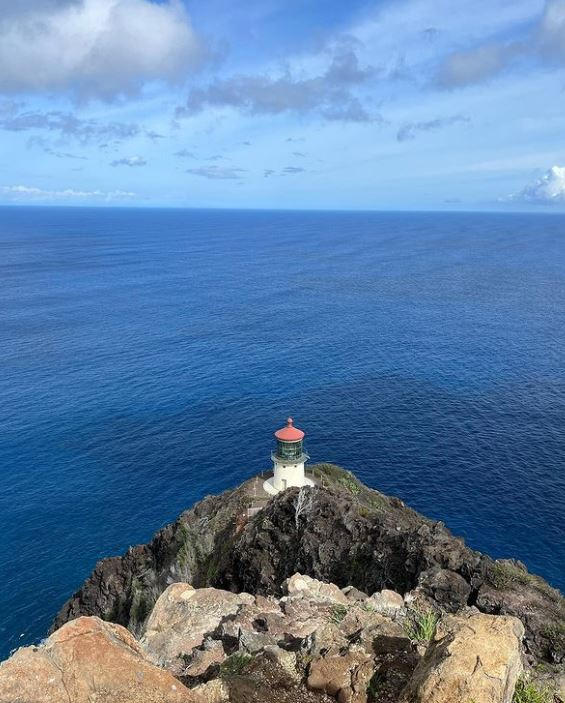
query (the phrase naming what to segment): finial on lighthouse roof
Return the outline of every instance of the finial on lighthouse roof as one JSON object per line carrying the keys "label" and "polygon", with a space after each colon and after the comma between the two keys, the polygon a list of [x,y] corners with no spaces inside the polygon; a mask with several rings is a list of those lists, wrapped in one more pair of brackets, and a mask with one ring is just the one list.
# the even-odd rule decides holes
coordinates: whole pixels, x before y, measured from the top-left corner
{"label": "finial on lighthouse roof", "polygon": [[275,433],[275,437],[281,441],[294,442],[299,441],[303,439],[305,435],[303,431],[299,429],[294,426],[292,417],[288,417],[287,421],[286,426],[280,429]]}

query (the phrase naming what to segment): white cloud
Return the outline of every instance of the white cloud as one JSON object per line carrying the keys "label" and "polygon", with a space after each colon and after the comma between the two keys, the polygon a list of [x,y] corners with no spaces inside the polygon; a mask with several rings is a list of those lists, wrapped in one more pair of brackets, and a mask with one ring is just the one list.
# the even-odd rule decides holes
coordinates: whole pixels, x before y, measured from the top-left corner
{"label": "white cloud", "polygon": [[21,185],[12,185],[0,187],[0,193],[9,200],[14,201],[34,201],[39,202],[62,201],[88,201],[93,200],[109,202],[116,200],[128,200],[136,197],[136,193],[118,190],[106,192],[98,190],[90,191],[81,191],[72,189],[58,190],[45,190],[37,187]]}
{"label": "white cloud", "polygon": [[534,182],[528,185],[519,193],[511,197],[512,200],[542,204],[565,204],[565,167],[553,166],[540,178]]}
{"label": "white cloud", "polygon": [[71,90],[80,99],[95,98],[112,99],[118,96],[138,93],[145,82],[153,80],[176,82],[182,78],[188,68],[196,66],[202,52],[181,0],[167,0],[158,4],[149,0],[80,0],[70,3],[50,3],[37,7],[30,4],[21,12],[0,17],[0,91],[17,93]]}

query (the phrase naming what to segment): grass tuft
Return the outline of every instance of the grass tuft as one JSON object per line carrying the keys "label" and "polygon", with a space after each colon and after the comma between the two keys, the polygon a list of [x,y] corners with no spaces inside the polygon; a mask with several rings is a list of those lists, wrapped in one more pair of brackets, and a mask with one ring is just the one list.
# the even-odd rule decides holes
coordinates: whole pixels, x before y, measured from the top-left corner
{"label": "grass tuft", "polygon": [[431,641],[435,634],[439,616],[431,610],[427,611],[412,610],[409,619],[405,625],[405,630],[410,639],[415,641],[422,642]]}
{"label": "grass tuft", "polygon": [[253,659],[252,655],[236,652],[226,659],[220,666],[220,677],[224,678],[228,678],[231,676],[241,675],[247,668]]}
{"label": "grass tuft", "polygon": [[332,607],[330,616],[330,620],[335,624],[340,624],[346,616],[348,612],[347,606],[341,604],[337,604]]}
{"label": "grass tuft", "polygon": [[554,699],[554,693],[549,687],[540,688],[532,682],[527,680],[524,676],[518,680],[512,701],[514,703],[553,703]]}

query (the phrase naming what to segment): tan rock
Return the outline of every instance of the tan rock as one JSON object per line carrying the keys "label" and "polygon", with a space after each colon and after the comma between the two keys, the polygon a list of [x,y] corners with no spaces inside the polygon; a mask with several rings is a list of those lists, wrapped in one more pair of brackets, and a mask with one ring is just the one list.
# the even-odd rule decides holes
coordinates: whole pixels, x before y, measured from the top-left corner
{"label": "tan rock", "polygon": [[248,594],[237,594],[212,588],[194,589],[190,585],[183,583],[175,583],[168,587],[158,600],[148,620],[146,631],[141,641],[142,646],[151,661],[156,664],[177,670],[181,665],[178,659],[203,643],[206,634],[214,631],[224,617],[235,614],[242,604],[253,604],[255,598]]}
{"label": "tan rock", "polygon": [[363,649],[352,647],[343,655],[332,655],[316,659],[311,663],[307,684],[308,688],[314,691],[322,691],[336,698],[339,703],[367,703],[367,687],[373,673],[372,659]]}
{"label": "tan rock", "polygon": [[521,655],[521,641],[524,634],[524,627],[518,618],[480,614],[472,614],[467,617],[449,616],[440,621],[434,640],[428,648],[424,657],[417,666],[411,679],[403,692],[402,701],[406,703],[468,703],[472,701],[479,703],[510,703],[516,682],[522,670]]}
{"label": "tan rock", "polygon": [[266,659],[277,664],[289,675],[290,679],[296,683],[300,681],[301,677],[297,670],[297,661],[296,654],[293,652],[285,650],[276,645],[269,645],[264,648],[263,653]]}
{"label": "tan rock", "polygon": [[392,616],[404,607],[404,600],[401,595],[391,590],[384,589],[384,590],[375,593],[369,598],[365,602],[367,606],[373,609],[377,612],[387,616]]}
{"label": "tan rock", "polygon": [[229,699],[229,690],[225,682],[220,679],[215,679],[191,689],[191,692],[194,697],[194,703],[228,703]]}
{"label": "tan rock", "polygon": [[297,573],[285,581],[284,587],[289,596],[296,598],[307,598],[311,600],[317,600],[346,605],[350,602],[345,594],[334,584],[322,582],[310,577]]}
{"label": "tan rock", "polygon": [[184,675],[192,678],[196,678],[203,675],[211,666],[222,663],[227,657],[221,641],[214,640],[206,642],[204,647],[193,650],[189,663],[183,673]]}
{"label": "tan rock", "polygon": [[9,659],[0,665],[0,703],[141,703],[196,703],[192,693],[169,673],[148,662],[135,639],[125,628],[91,617],[82,617],[68,623],[51,635],[43,646],[20,649]]}

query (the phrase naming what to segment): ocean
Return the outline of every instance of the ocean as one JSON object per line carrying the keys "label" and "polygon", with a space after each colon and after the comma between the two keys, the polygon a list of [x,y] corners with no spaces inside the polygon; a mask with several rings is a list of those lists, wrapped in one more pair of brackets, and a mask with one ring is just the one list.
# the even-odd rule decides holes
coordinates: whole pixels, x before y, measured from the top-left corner
{"label": "ocean", "polygon": [[423,514],[442,520],[471,546],[495,557],[515,557],[558,587],[565,588],[565,215],[136,210],[132,209],[1,208],[0,219],[0,656],[44,636],[54,615],[100,559],[151,539],[153,533],[203,496],[225,490],[269,466],[273,432],[291,415],[307,433],[306,446],[314,462],[334,462],[350,469],[371,486],[398,496]]}

